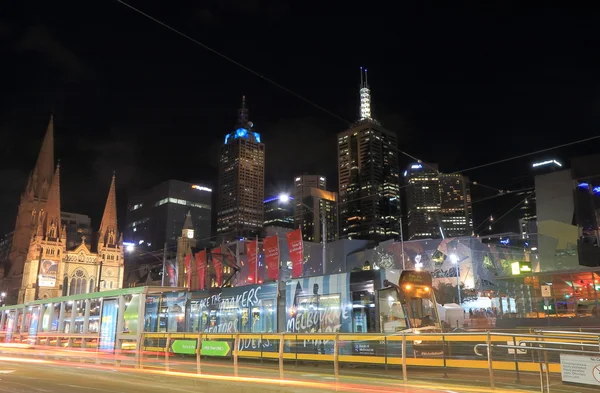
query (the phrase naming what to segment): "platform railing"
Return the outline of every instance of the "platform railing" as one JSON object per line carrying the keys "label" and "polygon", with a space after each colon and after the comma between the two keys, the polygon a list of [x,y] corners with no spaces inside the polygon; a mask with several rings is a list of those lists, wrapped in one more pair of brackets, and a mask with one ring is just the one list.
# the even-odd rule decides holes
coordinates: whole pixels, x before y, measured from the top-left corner
{"label": "platform railing", "polygon": [[[199,373],[205,360],[231,362],[237,376],[239,362],[267,362],[278,367],[281,378],[290,368],[290,364],[311,363],[321,363],[338,378],[341,369],[347,365],[369,367],[378,366],[380,370],[390,370],[386,375],[406,382],[411,378],[416,378],[423,369],[442,372],[444,377],[452,376],[452,370],[469,369],[488,382],[493,389],[499,381],[516,383],[531,382],[532,375],[540,375],[542,390],[549,391],[551,379],[558,380],[561,372],[560,353],[600,356],[600,333],[564,331],[539,331],[533,333],[441,333],[357,334],[335,333],[324,334],[290,333],[158,333],[144,332],[139,337],[134,334],[117,334],[117,341],[121,344],[115,350],[132,349],[128,356],[134,355],[137,367],[152,367],[150,360],[161,357],[167,370],[172,369],[174,363],[181,361],[192,367],[195,359],[195,367]],[[8,335],[10,342],[40,348],[63,347],[101,352],[98,344],[102,338],[98,333],[90,334],[43,332],[30,339],[26,333]],[[7,342],[7,332],[0,332],[0,342]],[[123,343],[130,343],[126,349]]]}

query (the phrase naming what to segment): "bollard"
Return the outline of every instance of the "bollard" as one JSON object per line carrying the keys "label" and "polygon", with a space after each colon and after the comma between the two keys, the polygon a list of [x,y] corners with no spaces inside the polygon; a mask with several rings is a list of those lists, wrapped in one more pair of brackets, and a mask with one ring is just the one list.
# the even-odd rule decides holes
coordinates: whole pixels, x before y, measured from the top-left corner
{"label": "bollard", "polygon": [[278,356],[279,362],[280,380],[283,381],[284,377],[284,367],[283,360],[284,348],[285,338],[284,340],[285,333],[282,333],[280,338],[279,345],[279,349]]}
{"label": "bollard", "polygon": [[403,333],[402,338],[402,367],[403,381],[407,383],[407,376],[406,357],[406,342],[407,344],[406,337],[406,333]]}
{"label": "bollard", "polygon": [[238,375],[238,358],[239,338],[239,334],[236,334],[235,337],[233,354],[234,366],[234,373],[237,378]]}
{"label": "bollard", "polygon": [[490,332],[488,330],[487,335],[487,340],[486,338],[487,346],[488,364],[490,383],[490,387],[495,390],[494,374],[492,356],[492,345]]}
{"label": "bollard", "polygon": [[201,374],[201,354],[202,342],[201,333],[198,334],[197,342],[196,357],[197,373],[200,374]]}
{"label": "bollard", "polygon": [[339,346],[338,342],[339,338],[339,334],[335,335],[333,359],[334,361],[334,374],[337,382],[338,380],[339,382]]}

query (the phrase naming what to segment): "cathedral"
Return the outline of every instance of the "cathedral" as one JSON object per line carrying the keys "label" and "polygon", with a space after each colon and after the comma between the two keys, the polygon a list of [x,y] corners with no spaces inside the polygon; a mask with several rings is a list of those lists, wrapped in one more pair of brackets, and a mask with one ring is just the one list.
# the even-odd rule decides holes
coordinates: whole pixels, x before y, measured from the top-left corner
{"label": "cathedral", "polygon": [[118,233],[115,182],[114,174],[111,182],[105,207],[97,237],[94,250],[86,244],[85,237],[75,248],[67,249],[67,233],[65,225],[61,221],[60,182],[60,165],[54,166],[54,123],[51,117],[35,167],[30,175],[26,188],[21,197],[9,257],[8,269],[5,273],[6,290],[9,296],[21,303],[40,299],[122,288],[124,266],[122,236]]}

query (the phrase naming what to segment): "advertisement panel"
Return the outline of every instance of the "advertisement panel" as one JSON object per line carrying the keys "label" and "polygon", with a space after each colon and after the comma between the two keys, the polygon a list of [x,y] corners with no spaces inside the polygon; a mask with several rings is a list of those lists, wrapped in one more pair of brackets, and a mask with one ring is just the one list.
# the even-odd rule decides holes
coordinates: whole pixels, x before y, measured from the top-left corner
{"label": "advertisement panel", "polygon": [[33,306],[31,310],[31,318],[29,330],[28,335],[28,342],[30,345],[34,345],[36,341],[37,331],[38,333],[38,328],[40,313],[40,307],[38,304],[37,306]]}
{"label": "advertisement panel", "polygon": [[42,260],[41,262],[39,278],[38,279],[38,285],[41,287],[56,287],[56,280],[58,268],[58,265],[56,261],[46,260]]}
{"label": "advertisement panel", "polygon": [[[352,302],[349,298],[349,273],[294,279],[288,282],[286,286],[286,302],[287,332],[308,333],[321,333],[352,332]],[[303,352],[324,353],[331,353],[333,346],[333,342],[318,340],[304,340],[299,351]]]}
{"label": "advertisement panel", "polygon": [[254,283],[258,283],[258,240],[254,241],[246,242],[246,249],[248,264],[248,274],[250,282]]}
{"label": "advertisement panel", "polygon": [[102,303],[101,323],[100,330],[100,338],[99,349],[105,351],[112,351],[115,349],[116,339],[116,331],[118,316],[118,299],[104,299]]}

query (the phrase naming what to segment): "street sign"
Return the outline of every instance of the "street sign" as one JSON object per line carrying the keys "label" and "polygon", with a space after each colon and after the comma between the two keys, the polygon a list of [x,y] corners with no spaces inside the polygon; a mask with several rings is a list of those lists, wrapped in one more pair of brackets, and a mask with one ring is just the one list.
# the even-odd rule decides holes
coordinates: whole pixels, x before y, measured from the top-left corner
{"label": "street sign", "polygon": [[218,356],[222,357],[230,355],[230,347],[228,342],[222,341],[202,341],[201,353],[202,355],[211,356]]}
{"label": "street sign", "polygon": [[567,382],[583,384],[595,386],[600,386],[600,357],[595,357],[574,355],[560,354],[561,373],[562,381]]}
{"label": "street sign", "polygon": [[541,291],[542,297],[547,298],[548,298],[552,297],[551,288],[551,286],[549,285],[542,285],[541,287]]}
{"label": "street sign", "polygon": [[188,354],[192,355],[196,353],[196,348],[197,340],[173,340],[171,347],[172,352],[176,354]]}

